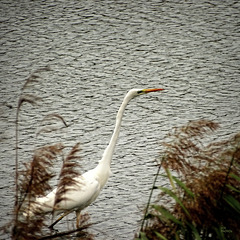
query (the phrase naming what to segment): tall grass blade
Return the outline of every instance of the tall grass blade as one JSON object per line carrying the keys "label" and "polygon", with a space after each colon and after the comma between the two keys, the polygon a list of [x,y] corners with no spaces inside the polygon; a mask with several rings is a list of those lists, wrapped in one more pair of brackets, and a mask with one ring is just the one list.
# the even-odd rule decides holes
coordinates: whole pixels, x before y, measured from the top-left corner
{"label": "tall grass blade", "polygon": [[148,238],[147,238],[145,233],[144,232],[140,232],[139,234],[139,238],[134,239],[137,240],[148,240]]}
{"label": "tall grass blade", "polygon": [[227,240],[224,235],[223,230],[222,232],[222,227],[218,228],[214,228],[215,231],[217,235],[217,239],[226,240]]}
{"label": "tall grass blade", "polygon": [[146,218],[147,218],[148,212],[148,211],[150,204],[153,192],[153,191],[156,187],[155,188],[155,184],[159,175],[160,170],[162,165],[162,163],[164,160],[164,158],[162,158],[162,160],[159,166],[158,165],[158,169],[155,177],[153,183],[150,193],[146,208],[144,216],[142,222],[141,226],[140,231],[143,231],[144,226]]}
{"label": "tall grass blade", "polygon": [[194,196],[195,196],[193,192],[188,188],[187,187],[184,183],[177,178],[173,176],[172,177],[179,187],[180,186],[190,197],[194,198]]}
{"label": "tall grass blade", "polygon": [[227,196],[223,196],[223,198],[234,210],[240,214],[240,204],[238,200],[232,196],[230,195],[225,195]]}
{"label": "tall grass blade", "polygon": [[166,238],[161,234],[155,231],[156,236],[160,238],[158,239],[167,240],[167,238]]}
{"label": "tall grass blade", "polygon": [[158,187],[159,189],[167,194],[175,200],[182,208],[187,215],[190,216],[189,212],[188,211],[185,207],[182,202],[177,196],[176,194],[167,188],[163,187]]}
{"label": "tall grass blade", "polygon": [[173,177],[169,169],[170,168],[167,168],[165,169],[168,177],[173,190],[174,190],[175,193],[176,191],[176,187],[173,180]]}
{"label": "tall grass blade", "polygon": [[164,221],[169,220],[177,224],[182,226],[182,225],[181,221],[180,221],[165,208],[161,206],[157,205],[153,205],[153,208],[157,210],[157,211],[161,213],[160,217],[159,215],[158,217],[162,220]]}
{"label": "tall grass blade", "polygon": [[229,176],[235,179],[240,182],[240,177],[232,173],[228,174],[231,175]]}
{"label": "tall grass blade", "polygon": [[236,188],[228,184],[225,185],[231,190],[235,192],[240,193],[240,190],[239,190]]}
{"label": "tall grass blade", "polygon": [[193,224],[189,223],[186,224],[190,227],[195,238],[193,239],[198,240],[202,240],[200,236],[198,231]]}

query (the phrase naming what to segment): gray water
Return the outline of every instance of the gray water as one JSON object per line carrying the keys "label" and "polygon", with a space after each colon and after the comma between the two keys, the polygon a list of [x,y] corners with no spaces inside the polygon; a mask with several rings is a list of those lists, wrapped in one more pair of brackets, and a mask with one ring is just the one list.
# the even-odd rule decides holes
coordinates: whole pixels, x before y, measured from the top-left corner
{"label": "gray water", "polygon": [[[95,203],[85,210],[90,214],[93,225],[92,230],[96,235],[96,239],[133,239],[134,233],[138,230],[143,208],[147,201],[149,190],[156,170],[155,161],[163,148],[161,144],[169,130],[173,127],[185,124],[190,120],[206,118],[221,123],[221,129],[216,132],[216,138],[223,139],[238,131],[240,126],[239,101],[239,63],[240,50],[239,37],[240,2],[235,0],[217,1],[204,1],[200,0],[190,1],[164,1],[146,0],[134,1],[127,0],[119,1],[73,1],[36,1],[24,0],[18,1],[0,0],[1,64],[1,97],[0,101],[1,131],[0,139],[1,147],[1,167],[0,171],[1,209],[0,226],[10,221],[14,199],[15,125],[16,107],[25,79],[35,70],[48,65],[52,71],[39,73],[41,80],[24,91],[43,98],[36,107],[24,103],[20,116],[20,164],[31,159],[32,150],[42,145],[60,141],[69,147],[80,141],[82,150],[82,171],[90,169],[96,165],[109,141],[114,126],[116,113],[125,94],[130,88],[163,87],[165,92],[154,93],[134,99],[127,108],[125,113],[120,136],[112,162],[113,175]],[[35,135],[45,124],[41,121],[48,113],[56,113],[62,116],[70,127],[64,128],[60,120],[53,124],[60,129],[54,133]],[[65,230],[68,224],[64,221],[57,226],[61,230]],[[60,170],[61,164],[56,162],[56,171]],[[164,184],[164,179],[159,179],[160,184]]]}

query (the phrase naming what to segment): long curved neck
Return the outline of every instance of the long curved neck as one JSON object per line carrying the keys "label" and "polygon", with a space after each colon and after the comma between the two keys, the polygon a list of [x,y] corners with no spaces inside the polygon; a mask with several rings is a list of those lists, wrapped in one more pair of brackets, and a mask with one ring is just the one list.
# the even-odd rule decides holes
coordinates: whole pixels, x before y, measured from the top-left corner
{"label": "long curved neck", "polygon": [[112,158],[115,148],[119,136],[120,130],[120,128],[124,111],[127,105],[132,98],[131,96],[127,94],[124,99],[119,109],[116,117],[116,121],[114,131],[110,141],[109,144],[105,150],[103,154],[103,156],[99,163],[107,164],[110,167],[111,162]]}

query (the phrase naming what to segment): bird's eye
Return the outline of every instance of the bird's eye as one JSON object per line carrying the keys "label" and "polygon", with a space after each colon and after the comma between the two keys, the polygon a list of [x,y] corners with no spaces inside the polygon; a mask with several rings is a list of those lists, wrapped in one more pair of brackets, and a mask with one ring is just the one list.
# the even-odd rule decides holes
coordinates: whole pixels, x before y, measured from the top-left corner
{"label": "bird's eye", "polygon": [[138,93],[136,94],[139,94],[144,93],[142,92],[144,91],[140,90],[136,92]]}

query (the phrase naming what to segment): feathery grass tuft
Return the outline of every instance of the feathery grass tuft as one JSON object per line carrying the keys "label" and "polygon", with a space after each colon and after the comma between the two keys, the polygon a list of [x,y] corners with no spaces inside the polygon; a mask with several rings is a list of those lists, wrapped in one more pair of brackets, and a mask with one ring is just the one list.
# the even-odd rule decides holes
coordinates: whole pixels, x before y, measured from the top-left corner
{"label": "feathery grass tuft", "polygon": [[[63,122],[64,127],[68,127],[68,126],[63,117],[58,114],[54,113],[46,115],[42,121],[42,122],[51,121],[60,120],[62,124]],[[59,127],[57,127],[50,125],[48,125],[43,127],[37,132],[37,136],[42,133],[50,133],[56,130],[59,130]]]}
{"label": "feathery grass tuft", "polygon": [[34,94],[25,94],[24,91],[28,88],[30,88],[29,84],[33,83],[33,84],[39,81],[40,77],[37,73],[41,73],[44,71],[50,71],[50,67],[46,66],[47,67],[40,68],[32,73],[26,80],[21,91],[17,106],[16,116],[16,120],[15,145],[15,172],[15,188],[16,186],[15,193],[15,210],[16,218],[15,220],[17,221],[18,216],[19,202],[18,204],[19,194],[19,185],[18,181],[19,175],[18,171],[19,167],[19,161],[18,157],[19,157],[18,151],[19,147],[19,116],[21,108],[23,104],[24,103],[28,103],[32,105],[36,105],[39,100],[40,102],[41,98],[41,97],[33,95]]}
{"label": "feathery grass tuft", "polygon": [[36,149],[34,154],[33,159],[30,163],[25,163],[25,171],[21,172],[22,177],[20,183],[21,195],[24,197],[20,200],[25,202],[27,196],[42,196],[46,195],[47,191],[51,190],[53,188],[49,185],[49,181],[54,175],[51,170],[52,165],[54,160],[61,154],[64,147],[61,143],[48,146],[46,146]]}
{"label": "feathery grass tuft", "polygon": [[56,196],[55,199],[54,210],[57,210],[59,202],[67,200],[64,196],[66,195],[67,191],[73,188],[77,183],[75,179],[75,178],[80,176],[80,173],[75,169],[80,168],[80,164],[76,161],[80,161],[80,157],[78,154],[80,151],[80,143],[77,143],[72,149],[68,155],[64,160],[61,171],[59,176],[60,178],[57,188]]}
{"label": "feathery grass tuft", "polygon": [[178,173],[182,173],[183,177],[190,175],[194,171],[199,171],[202,167],[206,161],[211,162],[212,158],[210,156],[210,148],[205,146],[202,141],[204,134],[208,134],[217,129],[219,126],[218,124],[211,121],[203,120],[197,121],[191,121],[185,126],[173,129],[173,130],[169,135],[170,142],[164,143],[163,144],[166,150],[165,151],[163,165],[164,168],[169,168],[178,172]]}
{"label": "feathery grass tuft", "polygon": [[[31,219],[29,214],[32,203],[33,204],[36,197],[45,195],[51,188],[49,184],[49,180],[54,176],[50,169],[52,165],[54,159],[56,159],[59,154],[62,153],[63,145],[61,144],[54,144],[56,145],[47,146],[37,149],[34,154],[33,159],[30,163],[26,163],[24,171],[20,172],[19,186],[20,192],[18,204],[16,209],[18,217],[19,218],[15,219],[12,235],[13,239],[38,239],[42,234],[42,230],[45,225],[45,216],[38,212],[34,212],[34,219]],[[22,213],[27,213],[25,215]]]}

